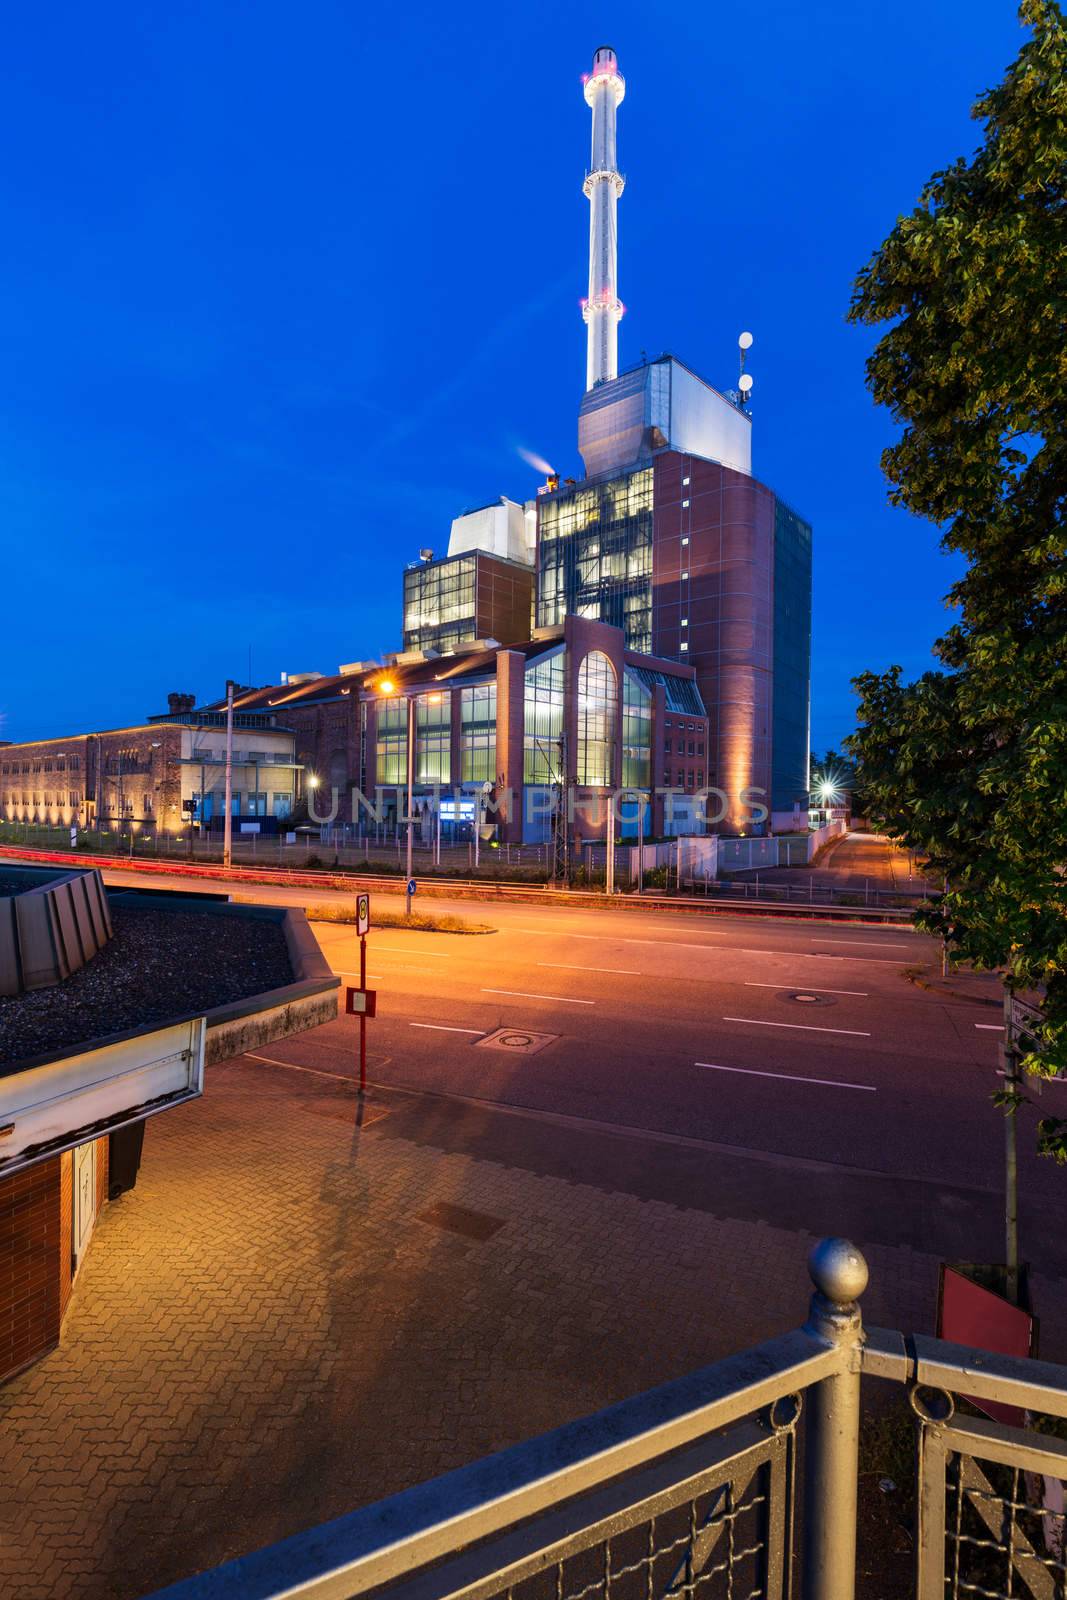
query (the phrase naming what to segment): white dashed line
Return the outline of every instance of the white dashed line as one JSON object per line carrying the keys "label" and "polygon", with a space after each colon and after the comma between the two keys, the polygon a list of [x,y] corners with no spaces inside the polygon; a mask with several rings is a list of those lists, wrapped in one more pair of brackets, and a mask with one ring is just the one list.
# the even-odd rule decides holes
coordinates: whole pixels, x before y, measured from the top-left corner
{"label": "white dashed line", "polygon": [[794,1029],[802,1031],[815,1031],[864,1037],[872,1037],[868,1031],[823,1027],[782,1022],[768,1021],[730,1016],[724,1016],[721,1020],[752,1025]]}
{"label": "white dashed line", "polygon": [[497,988],[491,988],[483,987],[480,992],[527,998],[533,998],[550,1001],[557,1003],[564,1003],[588,1005],[595,1005],[595,1001],[520,991],[513,991]]}
{"label": "white dashed line", "polygon": [[874,1086],[857,1084],[838,1080],[828,1080],[797,1075],[724,1066],[696,1061],[695,1066],[707,1070],[768,1078],[869,1092],[878,1092]]}

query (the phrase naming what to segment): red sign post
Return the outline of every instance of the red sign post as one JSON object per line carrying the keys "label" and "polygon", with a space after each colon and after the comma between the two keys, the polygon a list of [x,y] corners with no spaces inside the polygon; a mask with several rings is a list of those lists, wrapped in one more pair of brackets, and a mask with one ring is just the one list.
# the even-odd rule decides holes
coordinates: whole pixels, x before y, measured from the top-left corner
{"label": "red sign post", "polygon": [[357,896],[357,931],[360,942],[360,980],[358,989],[348,988],[346,992],[346,1011],[350,1014],[358,1014],[360,1026],[359,1057],[359,1096],[364,1096],[366,1088],[366,1018],[376,1015],[376,992],[366,990],[366,937],[370,924],[369,894],[362,893]]}

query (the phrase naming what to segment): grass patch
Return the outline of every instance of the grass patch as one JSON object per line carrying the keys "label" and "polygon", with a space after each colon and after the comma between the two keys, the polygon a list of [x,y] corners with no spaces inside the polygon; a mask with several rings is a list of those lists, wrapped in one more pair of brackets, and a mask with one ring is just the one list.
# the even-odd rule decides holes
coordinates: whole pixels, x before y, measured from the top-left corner
{"label": "grass patch", "polygon": [[[498,931],[494,926],[450,914],[426,912],[413,912],[410,916],[403,912],[389,911],[372,911],[371,929],[388,928],[461,934],[486,934]],[[309,921],[316,921],[352,925],[357,921],[354,909],[342,904],[327,904],[307,905],[305,913]]]}

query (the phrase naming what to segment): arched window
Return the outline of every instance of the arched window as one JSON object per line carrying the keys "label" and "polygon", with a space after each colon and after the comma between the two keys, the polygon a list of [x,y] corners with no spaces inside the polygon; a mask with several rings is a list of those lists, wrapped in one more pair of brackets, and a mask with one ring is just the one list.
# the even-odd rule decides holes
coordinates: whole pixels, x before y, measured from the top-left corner
{"label": "arched window", "polygon": [[577,781],[579,785],[593,787],[611,787],[614,773],[618,692],[615,672],[610,660],[600,651],[590,651],[579,668],[578,685],[578,726]]}

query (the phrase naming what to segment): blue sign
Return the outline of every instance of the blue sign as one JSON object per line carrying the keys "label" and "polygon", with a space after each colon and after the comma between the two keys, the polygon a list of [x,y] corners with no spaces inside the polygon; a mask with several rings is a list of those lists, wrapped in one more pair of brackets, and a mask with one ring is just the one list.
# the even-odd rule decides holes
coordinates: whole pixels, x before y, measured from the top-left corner
{"label": "blue sign", "polygon": [[407,885],[407,895],[412,895],[416,892],[417,886],[416,880],[413,878],[408,880]]}

